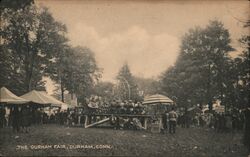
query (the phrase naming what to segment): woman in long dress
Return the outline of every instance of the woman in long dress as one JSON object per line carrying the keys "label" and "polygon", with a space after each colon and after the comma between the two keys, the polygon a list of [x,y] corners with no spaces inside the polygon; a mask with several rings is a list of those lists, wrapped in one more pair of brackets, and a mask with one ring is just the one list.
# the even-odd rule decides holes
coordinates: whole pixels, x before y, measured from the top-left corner
{"label": "woman in long dress", "polygon": [[26,106],[22,108],[21,113],[21,122],[22,130],[26,133],[28,133],[28,128],[30,125],[30,116],[31,112],[30,114],[30,108],[27,106]]}
{"label": "woman in long dress", "polygon": [[12,123],[13,131],[19,132],[20,126],[20,116],[21,118],[19,108],[16,106],[14,106],[12,112],[11,110]]}

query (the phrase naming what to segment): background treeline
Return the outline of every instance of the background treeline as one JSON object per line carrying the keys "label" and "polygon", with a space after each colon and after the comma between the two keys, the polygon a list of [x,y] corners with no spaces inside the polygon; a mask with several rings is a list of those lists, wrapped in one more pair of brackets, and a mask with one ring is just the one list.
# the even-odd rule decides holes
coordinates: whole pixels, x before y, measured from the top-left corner
{"label": "background treeline", "polygon": [[72,47],[69,43],[67,36],[67,29],[65,25],[55,20],[47,8],[43,8],[35,6],[32,1],[27,1],[26,5],[21,5],[16,1],[3,1],[1,7],[1,25],[0,36],[1,40],[0,75],[0,86],[5,86],[18,95],[21,95],[33,89],[42,90],[40,89],[45,89],[45,81],[44,77],[49,77],[59,85],[63,101],[63,95],[66,90],[70,93],[75,93],[80,100],[87,96],[93,84],[100,76],[100,70],[97,66],[94,54],[91,50],[85,47]]}
{"label": "background treeline", "polygon": [[[44,77],[50,77],[58,86],[63,101],[65,91],[76,94],[79,102],[83,102],[85,98],[93,94],[113,99],[120,99],[124,100],[129,99],[136,101],[142,100],[144,95],[160,93],[167,95],[171,98],[180,106],[186,107],[198,104],[203,105],[209,104],[211,110],[212,104],[217,100],[228,108],[234,107],[241,108],[249,104],[249,79],[250,75],[249,64],[249,38],[250,40],[249,32],[238,41],[244,50],[238,55],[232,57],[231,52],[236,51],[231,45],[230,33],[219,20],[210,21],[205,28],[195,27],[185,34],[182,39],[180,49],[179,56],[174,66],[167,69],[160,77],[155,79],[143,78],[137,76],[133,76],[127,63],[123,64],[116,77],[117,83],[107,82],[99,82],[98,79],[101,78],[101,69],[97,66],[94,54],[91,50],[86,47],[72,47],[69,43],[67,36],[67,29],[65,25],[55,20],[47,8],[35,7],[33,0],[18,1],[2,0],[1,5],[0,53],[0,86],[5,86],[18,95],[23,94],[33,89],[45,89]],[[250,21],[245,21],[243,29],[249,29]]]}
{"label": "background treeline", "polygon": [[[230,53],[235,50],[230,44],[231,42],[229,31],[223,26],[222,22],[218,21],[210,21],[208,25],[204,28],[197,27],[186,33],[182,39],[180,50],[180,54],[175,64],[164,73],[161,78],[162,91],[171,97],[176,99],[177,104],[181,106],[190,106],[198,104],[202,105],[209,104],[210,109],[212,109],[212,104],[217,100],[221,101],[221,104],[226,106],[228,108],[234,107],[241,108],[249,104],[249,80],[250,76],[249,63],[249,33],[243,36],[239,41],[244,49],[239,55],[233,57]],[[244,27],[249,27],[249,21],[246,22]]]}

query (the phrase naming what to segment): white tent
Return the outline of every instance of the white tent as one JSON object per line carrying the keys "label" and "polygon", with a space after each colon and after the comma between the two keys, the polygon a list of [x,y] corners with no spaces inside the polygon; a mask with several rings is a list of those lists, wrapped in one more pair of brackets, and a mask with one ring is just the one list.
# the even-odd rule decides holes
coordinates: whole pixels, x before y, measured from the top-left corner
{"label": "white tent", "polygon": [[31,91],[30,92],[23,95],[20,97],[26,99],[34,103],[45,105],[50,105],[58,107],[62,107],[61,106],[66,104],[49,95],[44,92],[40,91],[33,90]]}
{"label": "white tent", "polygon": [[23,98],[17,96],[7,89],[8,88],[2,87],[0,91],[0,103],[9,104],[24,104],[29,102],[30,101]]}
{"label": "white tent", "polygon": [[40,91],[41,94],[48,98],[51,102],[52,106],[61,107],[66,108],[64,107],[69,105],[65,103],[58,100],[52,96],[51,96],[46,93],[42,91]]}

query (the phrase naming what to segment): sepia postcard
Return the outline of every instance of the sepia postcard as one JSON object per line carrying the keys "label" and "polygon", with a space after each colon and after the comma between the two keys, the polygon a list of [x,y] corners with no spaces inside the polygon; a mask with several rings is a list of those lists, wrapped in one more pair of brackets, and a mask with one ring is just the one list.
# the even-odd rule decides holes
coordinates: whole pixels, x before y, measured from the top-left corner
{"label": "sepia postcard", "polygon": [[0,156],[86,156],[111,157],[115,156],[184,157],[250,157],[250,111],[249,100],[250,56],[249,52],[250,38],[250,3],[246,0],[223,0],[217,1],[197,0],[85,0],[1,0],[0,5],[1,13],[0,44]]}

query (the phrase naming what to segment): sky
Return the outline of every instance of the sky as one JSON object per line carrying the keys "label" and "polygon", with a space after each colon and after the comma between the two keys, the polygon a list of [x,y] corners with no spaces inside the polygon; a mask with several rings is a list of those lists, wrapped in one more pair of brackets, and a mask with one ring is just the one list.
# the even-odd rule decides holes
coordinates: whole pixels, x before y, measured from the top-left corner
{"label": "sky", "polygon": [[103,69],[102,81],[114,81],[119,70],[124,63],[128,63],[131,71],[134,75],[146,78],[156,78],[169,67],[174,64],[178,56],[182,36],[191,28],[198,26],[204,27],[208,24],[209,20],[220,20],[229,31],[232,41],[232,46],[239,52],[241,49],[238,40],[243,34],[250,33],[245,29],[242,28],[243,24],[239,21],[244,21],[248,19],[249,11],[249,1],[191,1],[167,1],[159,0],[149,1],[139,0],[135,1],[113,0],[91,0],[72,0],[39,0],[35,2],[39,6],[44,6],[48,7],[54,18],[67,26],[68,31],[67,35],[72,46],[85,46],[89,48],[94,52],[98,66]]}

